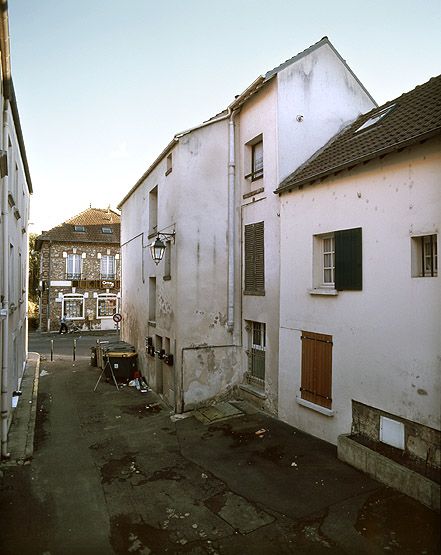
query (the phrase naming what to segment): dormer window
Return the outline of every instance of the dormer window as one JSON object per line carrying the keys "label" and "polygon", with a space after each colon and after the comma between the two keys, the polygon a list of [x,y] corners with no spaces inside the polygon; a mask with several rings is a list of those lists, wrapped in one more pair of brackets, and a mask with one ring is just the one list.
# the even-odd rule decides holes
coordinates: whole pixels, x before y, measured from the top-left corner
{"label": "dormer window", "polygon": [[110,227],[102,227],[102,233],[105,234],[112,234],[113,232],[112,228]]}
{"label": "dormer window", "polygon": [[392,111],[395,107],[395,104],[392,105],[385,108],[384,108],[372,116],[358,128],[355,132],[357,133],[370,127],[376,124]]}
{"label": "dormer window", "polygon": [[81,225],[74,225],[74,231],[77,232],[85,232],[86,230],[85,231],[85,226]]}

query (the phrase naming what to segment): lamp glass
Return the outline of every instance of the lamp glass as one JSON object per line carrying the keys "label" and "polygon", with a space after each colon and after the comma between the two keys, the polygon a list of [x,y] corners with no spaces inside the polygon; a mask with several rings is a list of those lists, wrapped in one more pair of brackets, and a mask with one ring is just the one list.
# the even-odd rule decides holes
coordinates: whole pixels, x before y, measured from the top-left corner
{"label": "lamp glass", "polygon": [[155,239],[155,241],[150,245],[149,249],[150,247],[151,257],[157,266],[162,259],[164,255],[166,247],[162,240],[161,240],[159,236]]}

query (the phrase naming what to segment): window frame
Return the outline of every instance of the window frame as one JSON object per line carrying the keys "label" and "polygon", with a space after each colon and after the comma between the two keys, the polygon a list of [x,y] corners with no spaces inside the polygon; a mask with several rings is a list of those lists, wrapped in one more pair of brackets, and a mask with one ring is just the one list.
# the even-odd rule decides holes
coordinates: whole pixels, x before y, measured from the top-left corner
{"label": "window frame", "polygon": [[[73,280],[77,280],[81,279],[82,271],[82,258],[81,254],[75,253],[68,253],[66,257],[66,279]],[[69,260],[73,259],[72,269],[69,273]],[[75,272],[75,266],[79,265],[79,272]],[[79,264],[75,264],[75,260],[79,260]]]}
{"label": "window frame", "polygon": [[[84,320],[85,318],[84,313],[85,315],[85,298],[83,294],[75,293],[68,293],[63,295],[62,302],[62,316],[67,320]],[[69,301],[69,300],[73,301],[76,300],[80,301],[81,298],[82,304],[82,316],[67,316],[65,308],[66,308],[66,300]]]}
{"label": "window frame", "polygon": [[[265,384],[266,368],[265,369],[266,355],[266,323],[254,321],[247,321],[248,337],[248,343],[249,347],[247,352],[248,358],[248,364],[247,381],[251,384],[264,388]],[[261,371],[263,367],[263,373],[256,371],[258,366]]]}
{"label": "window frame", "polygon": [[[438,233],[428,233],[423,235],[413,236],[411,238],[411,276],[417,278],[423,278],[438,277]],[[430,251],[429,253],[427,247],[429,247]],[[426,264],[429,259],[429,265]]]}
{"label": "window frame", "polygon": [[[111,319],[114,314],[118,313],[119,309],[119,300],[117,294],[107,293],[99,293],[97,297],[96,309],[97,319]],[[107,300],[115,300],[115,306],[112,314],[100,315],[100,301],[105,301]]]}
{"label": "window frame", "polygon": [[[107,255],[101,255],[100,266],[100,278],[103,279],[115,279],[116,275],[116,260],[115,255],[111,255],[105,254]],[[109,261],[112,260],[112,264],[111,265],[113,269],[113,273],[105,272],[103,272],[103,261],[105,260],[107,261],[106,265],[108,270],[109,265]]]}

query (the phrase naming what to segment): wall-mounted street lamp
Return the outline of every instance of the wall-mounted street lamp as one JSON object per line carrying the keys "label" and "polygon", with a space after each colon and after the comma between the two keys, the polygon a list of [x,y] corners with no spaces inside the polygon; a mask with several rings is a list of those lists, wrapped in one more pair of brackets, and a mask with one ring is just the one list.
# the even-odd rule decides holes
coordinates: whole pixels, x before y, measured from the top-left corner
{"label": "wall-mounted street lamp", "polygon": [[165,252],[166,247],[165,242],[169,237],[174,239],[175,235],[175,232],[171,233],[158,233],[154,241],[154,242],[149,245],[151,256],[156,265],[162,260]]}

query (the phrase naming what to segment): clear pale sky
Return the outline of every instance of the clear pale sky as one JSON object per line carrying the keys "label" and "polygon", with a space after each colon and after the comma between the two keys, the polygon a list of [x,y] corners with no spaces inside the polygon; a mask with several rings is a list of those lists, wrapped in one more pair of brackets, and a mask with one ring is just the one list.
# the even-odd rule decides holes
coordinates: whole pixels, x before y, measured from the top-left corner
{"label": "clear pale sky", "polygon": [[89,207],[115,207],[176,133],[198,124],[222,110],[257,77],[316,42],[326,35],[379,104],[390,100],[441,73],[441,0],[317,0],[310,2],[291,0],[169,0],[165,2],[145,0],[9,0],[9,12],[13,77],[34,190],[32,200],[30,232],[50,228]]}

